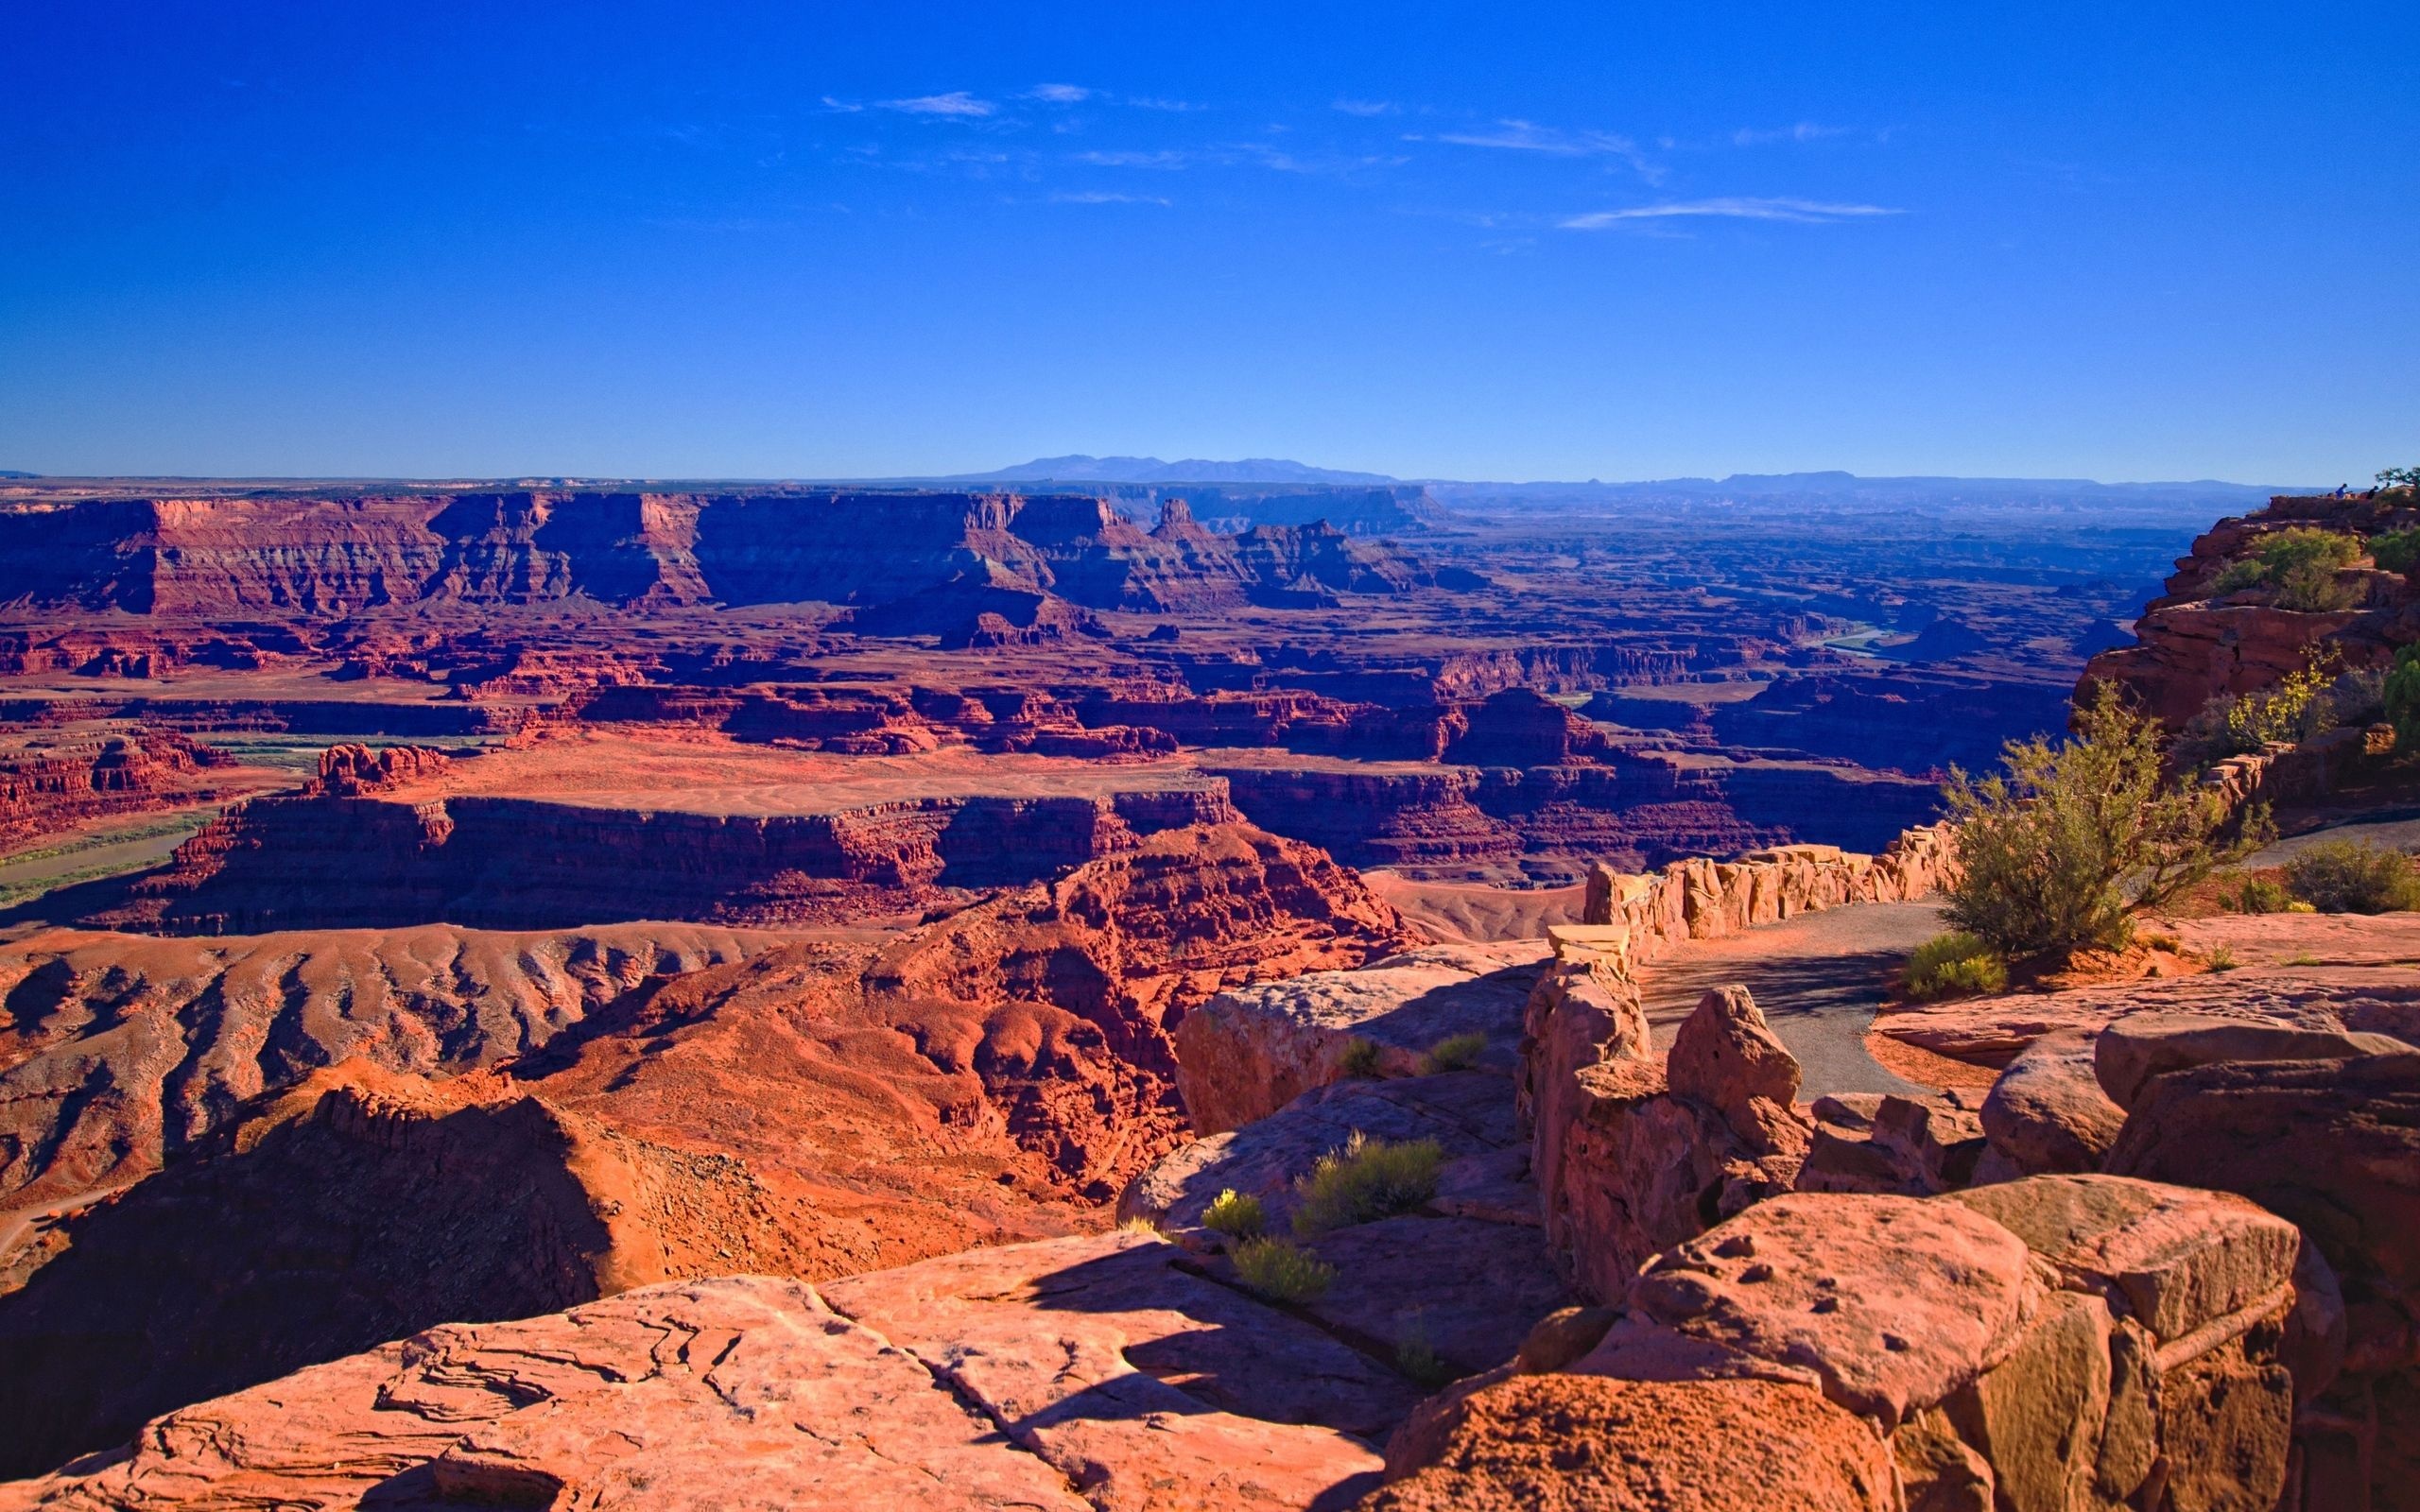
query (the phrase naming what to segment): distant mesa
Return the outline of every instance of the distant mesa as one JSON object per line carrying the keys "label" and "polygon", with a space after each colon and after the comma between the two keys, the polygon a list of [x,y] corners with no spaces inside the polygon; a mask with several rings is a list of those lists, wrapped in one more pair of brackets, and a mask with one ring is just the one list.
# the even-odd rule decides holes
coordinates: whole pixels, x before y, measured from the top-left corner
{"label": "distant mesa", "polygon": [[1135,483],[1388,484],[1398,480],[1386,474],[1321,468],[1287,459],[1253,458],[1232,461],[1187,459],[1170,463],[1156,457],[1070,455],[1042,458],[994,472],[952,476],[940,481],[971,483],[1044,481]]}

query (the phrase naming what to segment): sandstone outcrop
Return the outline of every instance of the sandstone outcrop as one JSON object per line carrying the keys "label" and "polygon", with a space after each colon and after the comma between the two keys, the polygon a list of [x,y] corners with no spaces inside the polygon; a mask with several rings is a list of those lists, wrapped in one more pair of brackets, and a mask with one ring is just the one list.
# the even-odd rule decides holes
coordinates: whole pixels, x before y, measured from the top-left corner
{"label": "sandstone outcrop", "polygon": [[53,929],[0,948],[0,991],[12,1012],[0,1036],[0,1211],[39,1209],[137,1179],[233,1116],[246,1101],[285,1090],[317,1068],[360,1057],[386,1070],[445,1077],[527,1054],[649,980],[743,960],[784,943],[781,935],[683,924],[614,925],[562,933],[486,933],[436,924],[379,933],[281,934],[195,941]]}
{"label": "sandstone outcrop", "polygon": [[1999,1163],[1993,1175],[2030,1176],[2097,1171],[2122,1126],[2126,1112],[2105,1094],[2096,1074],[2096,1035],[2081,1031],[2066,1030],[2045,1035],[2015,1056],[1993,1084],[1981,1106],[1979,1122]]}
{"label": "sandstone outcrop", "polygon": [[1310,973],[1223,993],[1193,1011],[1177,1030],[1178,1084],[1192,1125],[1199,1134],[1218,1134],[1269,1116],[1305,1091],[1345,1075],[1349,1056],[1373,1057],[1367,1072],[1394,1076],[1417,1075],[1432,1047],[1457,1036],[1478,1035],[1486,1045],[1472,1056],[1512,1065],[1526,1003],[1538,973],[1535,945],[1432,946],[1348,971]]}
{"label": "sandstone outcrop", "polygon": [[[279,929],[392,928],[441,921],[504,928],[564,928],[616,919],[683,919],[756,927],[839,921],[927,909],[976,888],[1023,884],[1133,847],[1143,834],[1236,817],[1218,785],[1192,781],[1098,796],[925,798],[808,814],[726,814],[491,797],[340,796],[356,780],[346,757],[334,757],[337,785],[316,797],[256,799],[233,809],[179,849],[171,867],[138,880],[125,897],[87,917],[98,923],[189,934],[249,933]],[[391,788],[404,778],[387,774],[373,783]]]}
{"label": "sandstone outcrop", "polygon": [[2420,1051],[2325,1059],[2213,1062],[2158,1075],[2145,1087],[2105,1164],[2112,1172],[2240,1194],[2300,1227],[2342,1284],[2342,1377],[2304,1406],[2300,1424],[2305,1507],[2410,1507],[2420,1465]]}
{"label": "sandstone outcrop", "polygon": [[449,1325],[167,1416],[146,1427],[126,1453],[81,1462],[38,1481],[0,1486],[0,1507],[69,1511],[249,1505],[333,1510],[382,1496],[389,1505],[549,1504],[707,1511],[814,1503],[953,1512],[969,1507],[1081,1512],[1093,1506],[1054,1466],[1002,1440],[996,1423],[878,1332],[832,1312],[810,1289],[794,1281],[738,1278],[653,1286],[560,1314],[511,1322]]}
{"label": "sandstone outcrop", "polygon": [[2260,601],[2263,592],[2213,596],[2217,580],[2228,563],[2250,558],[2264,536],[2291,527],[2314,527],[2361,538],[2420,523],[2412,492],[2381,490],[2344,498],[2277,496],[2256,515],[2225,519],[2200,537],[2135,627],[2135,644],[2103,652],[2087,663],[2084,681],[2113,680],[2170,729],[2180,729],[2213,697],[2257,692],[2302,669],[2315,652],[2344,667],[2379,666],[2391,660],[2394,646],[2414,641],[2414,591],[2407,578],[2381,573],[2351,572],[2341,576],[2352,593],[2353,607],[2329,612],[2301,612]]}
{"label": "sandstone outcrop", "polygon": [[352,1061],[304,1080],[152,1177],[77,1216],[66,1246],[0,1301],[0,1418],[10,1425],[0,1474],[30,1474],[122,1437],[151,1415],[451,1320],[482,1320],[541,1314],[670,1277],[791,1268],[784,1214],[739,1160],[633,1140],[576,1113],[475,1077],[438,1086]]}
{"label": "sandstone outcrop", "polygon": [[65,833],[93,818],[200,804],[259,782],[256,773],[250,783],[221,780],[227,758],[175,732],[134,727],[119,733],[11,735],[0,740],[0,847]]}
{"label": "sandstone outcrop", "polygon": [[[2295,1306],[2298,1237],[2291,1224],[2227,1196],[2097,1176],[2017,1181],[1950,1198],[1791,1194],[1759,1204],[1652,1261],[1627,1287],[1625,1310],[1582,1355],[1548,1351],[1460,1386],[1422,1409],[1390,1447],[1390,1485],[1365,1506],[1498,1505],[1923,1508],[2271,1507],[2287,1483],[2295,1396],[2279,1350]],[[1729,1424],[1722,1454],[1637,1453],[1685,1422]]]}

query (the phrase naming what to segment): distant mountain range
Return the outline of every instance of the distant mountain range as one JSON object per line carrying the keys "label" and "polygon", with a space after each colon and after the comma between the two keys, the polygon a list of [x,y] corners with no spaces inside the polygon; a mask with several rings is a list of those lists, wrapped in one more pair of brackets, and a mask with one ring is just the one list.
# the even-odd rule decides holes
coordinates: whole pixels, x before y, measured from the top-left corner
{"label": "distant mountain range", "polygon": [[1190,459],[1169,462],[1155,457],[1071,455],[1044,458],[993,472],[951,476],[940,481],[969,483],[1055,481],[1080,482],[1143,483],[1344,484],[1351,485],[1391,484],[1398,480],[1383,474],[1320,468],[1286,459],[1251,458],[1235,461]]}
{"label": "distant mountain range", "polygon": [[[2321,491],[2312,486],[2255,485],[2211,480],[2109,484],[2084,479],[1968,478],[1942,476],[1861,476],[1839,470],[1797,472],[1607,482],[1506,482],[1423,479],[1442,499],[1558,502],[1685,498],[1725,499],[1824,499],[1882,503],[1897,500],[2007,504],[2087,501],[2096,498],[2135,503],[2240,504],[2256,507],[2274,492]],[[953,483],[1028,483],[1293,485],[1392,485],[1406,482],[1391,475],[1321,468],[1288,459],[1255,458],[1229,461],[1073,455],[1042,458],[1013,467],[933,480]]]}

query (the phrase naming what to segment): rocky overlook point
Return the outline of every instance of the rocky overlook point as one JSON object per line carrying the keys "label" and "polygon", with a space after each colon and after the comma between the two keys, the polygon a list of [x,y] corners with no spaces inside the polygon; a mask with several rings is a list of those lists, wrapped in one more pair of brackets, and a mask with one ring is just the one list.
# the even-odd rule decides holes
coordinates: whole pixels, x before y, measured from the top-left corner
{"label": "rocky overlook point", "polygon": [[[105,497],[26,483],[0,529],[10,560],[8,914],[0,988],[0,1507],[828,1505],[876,1495],[928,1507],[2401,1508],[2420,1476],[2420,914],[2299,901],[2348,835],[2420,891],[2398,850],[2420,771],[2401,737],[2409,493],[2277,501],[2204,532],[2122,646],[2102,634],[2118,588],[1910,579],[1858,525],[1795,520],[1796,576],[1761,564],[1775,514],[1688,548],[1729,580],[1675,577],[1652,522],[1443,507],[1384,536],[1279,523],[1215,529],[1168,499],[1141,525],[1109,493],[480,491]],[[2234,840],[2208,876],[2131,910],[2123,942],[1936,973],[1988,857],[1942,777],[2089,713],[2101,682],[2161,722],[2164,772]],[[2276,541],[2327,563],[2288,582]]]}

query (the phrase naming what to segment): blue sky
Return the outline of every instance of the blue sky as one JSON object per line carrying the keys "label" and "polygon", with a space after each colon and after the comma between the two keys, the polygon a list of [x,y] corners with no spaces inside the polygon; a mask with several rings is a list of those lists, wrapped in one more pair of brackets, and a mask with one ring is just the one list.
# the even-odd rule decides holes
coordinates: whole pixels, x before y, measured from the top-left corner
{"label": "blue sky", "polygon": [[1409,476],[1617,478],[1790,470],[2333,482],[2419,460],[2420,9],[2411,5],[1652,6],[833,6],[91,4],[0,7],[0,53],[16,60],[0,126],[0,466],[69,472],[795,476],[963,472],[1065,451],[1298,459]]}

